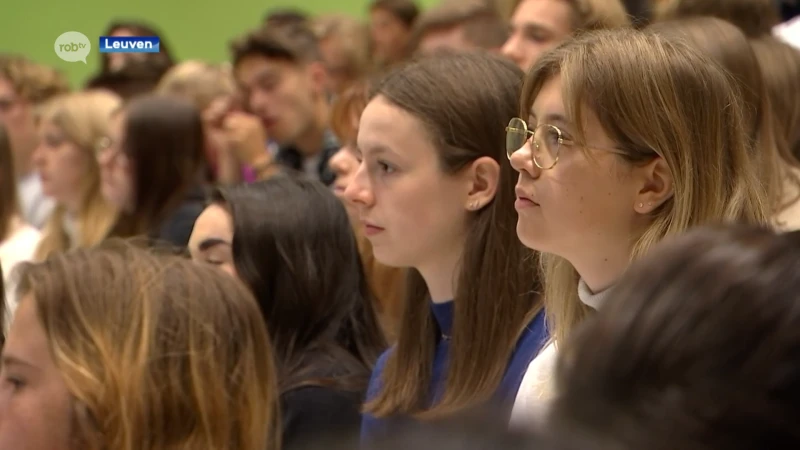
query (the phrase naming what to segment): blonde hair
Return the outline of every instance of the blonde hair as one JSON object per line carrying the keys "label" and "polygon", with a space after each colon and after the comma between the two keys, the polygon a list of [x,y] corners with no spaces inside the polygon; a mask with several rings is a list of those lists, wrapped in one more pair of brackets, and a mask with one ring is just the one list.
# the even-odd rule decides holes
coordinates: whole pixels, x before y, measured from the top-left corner
{"label": "blonde hair", "polygon": [[214,268],[172,255],[159,255],[113,239],[96,248],[59,253],[40,263],[22,265],[19,292],[25,301],[34,301],[55,363],[73,399],[75,448],[87,450],[174,450],[203,449],[226,450],[279,450],[278,394],[271,346],[261,315],[252,294],[234,278]]}
{"label": "blonde hair", "polygon": [[169,70],[161,79],[155,91],[159,94],[180,96],[191,102],[202,112],[215,100],[222,97],[232,97],[236,95],[237,89],[231,69],[228,65],[213,65],[201,61],[191,60],[180,63]]}
{"label": "blonde hair", "polygon": [[117,209],[103,198],[100,185],[100,170],[96,155],[97,144],[107,135],[111,116],[121,106],[121,100],[115,95],[105,91],[84,91],[57,97],[46,105],[42,114],[42,121],[51,123],[62,131],[72,143],[85,153],[87,163],[86,172],[80,189],[81,200],[76,219],[78,224],[79,233],[77,242],[71,242],[64,229],[66,210],[62,204],[56,206],[45,227],[42,238],[36,252],[36,257],[40,259],[55,251],[63,251],[71,248],[92,246],[106,238],[117,217]]}
{"label": "blonde hair", "polygon": [[[650,227],[633,242],[631,258],[637,258],[666,236],[681,233],[694,226],[718,222],[741,221],[752,223],[768,223],[770,210],[751,158],[748,137],[743,125],[741,100],[725,72],[715,63],[684,44],[669,41],[653,33],[626,29],[597,31],[576,39],[542,56],[528,75],[523,90],[520,113],[526,117],[542,85],[556,75],[561,75],[564,106],[571,123],[582,125],[587,114],[595,114],[604,129],[625,153],[622,157],[632,163],[647,161],[660,156],[669,167],[674,181],[674,195],[652,213]],[[574,327],[586,317],[589,309],[581,303],[577,294],[578,274],[570,262],[551,253],[541,256],[545,294],[545,305],[555,341],[563,341]],[[575,132],[577,144],[586,142],[582,129]]]}
{"label": "blonde hair", "polygon": [[53,98],[69,92],[69,85],[63,74],[48,66],[35,63],[20,55],[5,54],[0,56],[0,77],[9,81],[17,94],[35,106],[41,105]]}
{"label": "blonde hair", "polygon": [[369,71],[371,62],[368,32],[366,25],[356,19],[346,15],[337,14],[321,15],[313,20],[311,27],[318,41],[335,40],[340,46],[344,59],[344,67],[339,68],[351,82],[363,76]]}

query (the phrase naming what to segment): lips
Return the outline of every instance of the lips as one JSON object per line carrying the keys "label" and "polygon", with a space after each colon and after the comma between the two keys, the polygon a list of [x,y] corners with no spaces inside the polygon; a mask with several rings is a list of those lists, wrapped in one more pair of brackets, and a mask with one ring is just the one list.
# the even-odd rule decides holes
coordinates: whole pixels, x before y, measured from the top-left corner
{"label": "lips", "polygon": [[518,185],[515,189],[515,193],[518,200],[521,200],[538,206],[538,203],[533,200],[533,196],[529,194],[523,189],[519,186]]}
{"label": "lips", "polygon": [[365,234],[367,237],[376,235],[385,230],[383,229],[385,228],[380,227],[369,222],[361,220],[362,224],[363,225]]}

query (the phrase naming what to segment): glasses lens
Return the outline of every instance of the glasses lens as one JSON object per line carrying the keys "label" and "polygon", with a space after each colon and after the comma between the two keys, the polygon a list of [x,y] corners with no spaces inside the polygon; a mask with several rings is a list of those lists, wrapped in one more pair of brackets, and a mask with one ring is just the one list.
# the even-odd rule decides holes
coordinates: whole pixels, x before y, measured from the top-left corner
{"label": "glasses lens", "polygon": [[528,136],[526,123],[522,119],[516,118],[512,118],[506,129],[506,146],[507,156],[510,158],[512,154],[524,146]]}
{"label": "glasses lens", "polygon": [[561,132],[554,126],[545,124],[537,127],[534,133],[533,157],[537,166],[543,169],[548,169],[554,166],[557,160],[560,148],[561,136]]}

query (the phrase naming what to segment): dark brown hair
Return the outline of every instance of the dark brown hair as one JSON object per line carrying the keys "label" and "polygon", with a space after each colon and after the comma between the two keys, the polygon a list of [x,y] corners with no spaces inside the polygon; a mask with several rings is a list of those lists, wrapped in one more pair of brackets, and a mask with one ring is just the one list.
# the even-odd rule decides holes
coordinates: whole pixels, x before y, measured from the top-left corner
{"label": "dark brown hair", "polygon": [[453,174],[480,157],[490,157],[500,164],[500,180],[494,200],[474,214],[464,248],[454,299],[455,314],[447,376],[441,400],[428,411],[426,399],[430,385],[436,338],[439,332],[429,307],[429,291],[419,272],[411,269],[406,304],[397,345],[389,356],[382,374],[382,390],[365,406],[368,412],[379,417],[397,414],[408,414],[423,418],[443,417],[472,408],[489,399],[499,385],[518,339],[526,326],[542,306],[537,291],[537,272],[529,251],[520,243],[515,232],[517,217],[514,207],[516,175],[507,160],[504,147],[506,126],[511,118],[517,115],[522,72],[510,62],[500,57],[480,52],[444,52],[436,57],[423,58],[389,75],[374,89],[373,98],[379,96],[414,116],[423,124],[439,153],[439,166],[444,173]]}
{"label": "dark brown hair", "polygon": [[0,123],[0,243],[6,239],[11,230],[10,228],[12,218],[19,213],[19,204],[17,186],[13,156],[11,145],[7,129],[4,124]]}
{"label": "dark brown hair", "polygon": [[133,173],[135,197],[133,212],[122,214],[112,235],[125,237],[152,233],[181,203],[190,190],[201,185],[205,172],[205,137],[200,113],[193,104],[186,100],[172,96],[146,95],[135,99],[125,106],[124,142],[120,143],[122,151],[129,159]]}
{"label": "dark brown hair", "polygon": [[772,36],[766,36],[751,42],[762,69],[771,105],[774,111],[774,120],[780,128],[781,136],[786,142],[790,150],[796,158],[800,158],[800,50]]}
{"label": "dark brown hair", "polygon": [[33,301],[54,361],[74,403],[74,435],[78,449],[140,450],[144,442],[152,450],[187,448],[251,450],[280,449],[279,408],[276,375],[269,339],[251,293],[233,278],[212,267],[200,265],[180,257],[152,253],[122,241],[110,240],[98,247],[54,254],[42,263],[22,265],[18,290],[22,303]]}
{"label": "dark brown hair", "polygon": [[271,26],[281,26],[301,24],[300,25],[309,23],[310,19],[307,13],[299,9],[288,7],[290,8],[282,8],[272,9],[267,12],[264,17],[264,25]]}
{"label": "dark brown hair", "polygon": [[113,92],[124,100],[128,100],[140,95],[147,94],[154,90],[163,76],[167,72],[167,68],[155,65],[147,60],[141,61],[135,60],[127,63],[121,68],[112,72],[101,72],[88,80],[85,84],[85,89],[101,89]]}
{"label": "dark brown hair", "polygon": [[664,2],[664,5],[657,8],[657,20],[665,20],[698,16],[713,16],[727,21],[740,28],[750,39],[771,34],[772,28],[780,22],[779,10],[774,0],[669,0]]}
{"label": "dark brown hair", "polygon": [[[253,184],[215,190],[211,200],[225,207],[231,214],[234,228],[232,247],[234,263],[238,275],[255,295],[276,351],[282,392],[308,385],[329,386],[350,391],[365,392],[374,362],[386,346],[377,320],[349,219],[343,205],[330,190],[320,183],[303,177],[286,175]],[[325,370],[331,367],[346,367],[345,372],[334,376]]]}
{"label": "dark brown hair", "polygon": [[763,228],[698,229],[663,243],[631,269],[616,286],[607,304],[582,326],[562,348],[556,376],[562,393],[553,403],[547,428],[590,436],[610,449],[694,450],[713,449],[796,448],[800,443],[797,419],[800,415],[800,290],[800,233],[779,234]]}
{"label": "dark brown hair", "polygon": [[760,168],[759,175],[767,191],[770,203],[775,213],[779,213],[787,206],[791,206],[799,198],[787,198],[787,187],[794,191],[800,189],[800,179],[791,172],[786,170],[786,166],[800,167],[800,163],[790,151],[775,120],[761,66],[747,38],[742,31],[732,24],[721,19],[710,17],[690,17],[684,19],[660,22],[651,26],[649,30],[667,38],[684,41],[719,63],[731,76],[731,80],[740,93],[742,100],[744,124],[753,145],[753,163]]}
{"label": "dark brown hair", "polygon": [[[175,64],[174,59],[169,47],[163,35],[153,26],[140,21],[122,20],[115,20],[109,24],[102,36],[108,36],[120,30],[126,30],[136,36],[155,36],[159,37],[159,53],[147,53],[145,60],[152,67],[163,74]],[[110,60],[107,53],[100,53],[101,57],[101,72],[106,73],[111,71],[109,65]]]}
{"label": "dark brown hair", "polygon": [[232,61],[234,67],[238,65],[245,57],[258,56],[269,59],[282,60],[298,64],[302,64],[320,61],[321,57],[318,38],[309,25],[300,23],[293,23],[282,26],[262,26],[231,43]]}
{"label": "dark brown hair", "polygon": [[372,11],[379,9],[384,10],[390,13],[403,23],[407,28],[411,28],[416,20],[420,12],[419,8],[413,0],[374,0],[370,5],[369,10]]}
{"label": "dark brown hair", "polygon": [[438,31],[449,30],[459,26],[463,27],[464,37],[474,46],[485,49],[493,49],[501,47],[507,40],[509,33],[508,24],[501,19],[492,4],[484,0],[455,0],[444,2],[435,7],[424,12],[415,25],[413,41],[415,47],[426,34]]}

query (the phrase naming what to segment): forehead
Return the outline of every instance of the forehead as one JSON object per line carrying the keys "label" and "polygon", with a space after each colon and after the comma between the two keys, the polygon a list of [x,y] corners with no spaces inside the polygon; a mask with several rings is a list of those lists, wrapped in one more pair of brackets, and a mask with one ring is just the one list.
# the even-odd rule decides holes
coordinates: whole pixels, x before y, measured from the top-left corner
{"label": "forehead", "polygon": [[533,25],[537,25],[552,30],[570,30],[573,16],[573,8],[567,0],[523,0],[515,10],[511,20],[512,24],[516,26]]}
{"label": "forehead", "polygon": [[415,160],[426,158],[430,155],[435,156],[435,148],[423,123],[411,114],[391,103],[382,96],[378,96],[369,102],[361,117],[357,138],[359,150],[365,155],[375,152],[381,149],[387,149],[404,158]]}
{"label": "forehead", "polygon": [[18,357],[39,367],[47,366],[46,362],[51,361],[47,336],[39,319],[35,299],[29,294],[23,297],[14,315],[13,321],[9,330],[8,337],[3,351],[6,355]]}
{"label": "forehead", "polygon": [[236,79],[241,83],[248,86],[256,83],[263,78],[270,76],[290,74],[297,71],[298,66],[292,62],[276,59],[272,59],[259,55],[251,55],[241,59],[235,69]]}
{"label": "forehead", "polygon": [[461,24],[449,28],[432,30],[424,34],[420,40],[419,49],[422,53],[429,53],[439,49],[449,48],[460,49],[467,47],[467,43],[464,34],[464,28]]}
{"label": "forehead", "polygon": [[195,223],[192,235],[196,235],[201,239],[212,237],[223,239],[232,237],[233,233],[233,220],[227,209],[220,205],[215,203],[208,206],[198,217]]}
{"label": "forehead", "polygon": [[561,76],[555,76],[545,81],[535,98],[530,112],[538,118],[542,119],[547,115],[555,114],[564,115],[564,111],[565,107],[563,101],[561,81]]}

